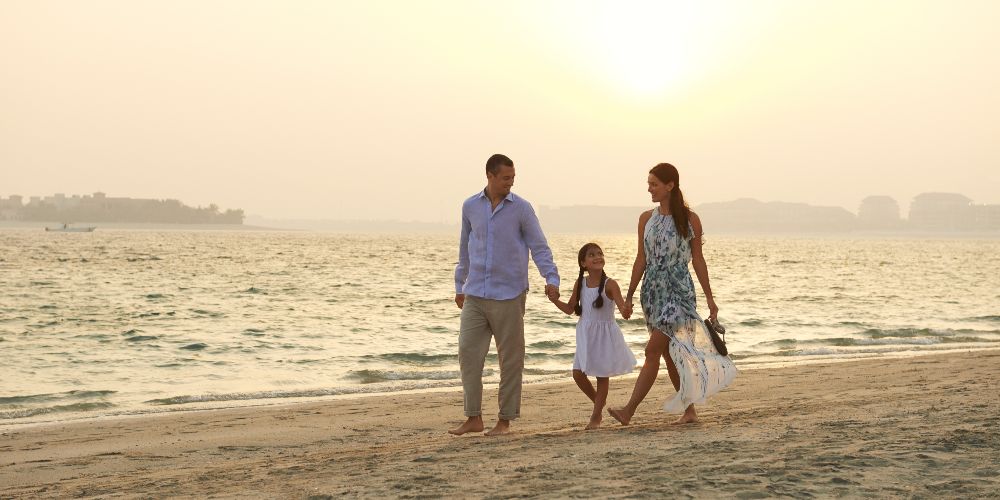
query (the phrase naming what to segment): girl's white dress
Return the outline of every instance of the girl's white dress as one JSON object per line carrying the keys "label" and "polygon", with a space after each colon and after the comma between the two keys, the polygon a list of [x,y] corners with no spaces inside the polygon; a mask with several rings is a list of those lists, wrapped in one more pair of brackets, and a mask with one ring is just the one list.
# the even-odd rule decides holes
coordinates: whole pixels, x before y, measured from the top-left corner
{"label": "girl's white dress", "polygon": [[587,376],[608,377],[631,373],[638,362],[629,348],[620,329],[615,320],[615,302],[605,294],[602,308],[594,308],[593,303],[598,295],[598,288],[588,288],[584,280],[580,289],[582,313],[576,327],[576,351],[574,359],[573,369],[583,371]]}

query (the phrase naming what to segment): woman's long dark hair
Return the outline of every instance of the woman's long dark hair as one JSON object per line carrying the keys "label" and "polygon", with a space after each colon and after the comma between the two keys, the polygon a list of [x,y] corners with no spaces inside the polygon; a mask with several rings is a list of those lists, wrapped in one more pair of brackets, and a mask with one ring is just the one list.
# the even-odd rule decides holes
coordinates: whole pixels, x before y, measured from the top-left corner
{"label": "woman's long dark hair", "polygon": [[674,188],[670,194],[669,208],[677,230],[680,235],[685,239],[690,238],[689,229],[689,208],[684,199],[684,197],[679,185],[679,174],[676,167],[668,163],[660,163],[651,169],[648,173],[652,174],[663,183],[666,184],[670,182],[674,182]]}
{"label": "woman's long dark hair", "polygon": [[[574,311],[577,316],[582,315],[582,306],[581,306],[583,290],[585,286],[584,279],[584,273],[585,269],[583,266],[587,252],[592,248],[601,249],[596,243],[586,243],[580,250],[578,254],[579,276],[577,281],[578,285],[578,291],[576,304],[574,304]],[[603,299],[605,283],[607,279],[606,273],[602,269],[602,273],[598,289],[598,295],[593,304],[594,308],[602,308],[604,303]]]}

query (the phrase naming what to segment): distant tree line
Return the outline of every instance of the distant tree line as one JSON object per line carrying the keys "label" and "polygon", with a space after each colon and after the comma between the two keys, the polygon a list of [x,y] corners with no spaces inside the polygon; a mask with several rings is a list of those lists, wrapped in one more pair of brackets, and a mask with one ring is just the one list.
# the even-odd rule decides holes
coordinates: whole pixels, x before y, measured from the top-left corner
{"label": "distant tree line", "polygon": [[230,209],[223,211],[215,204],[204,207],[189,207],[177,200],[162,200],[119,198],[97,198],[88,197],[70,199],[57,203],[47,200],[33,202],[16,209],[12,219],[31,221],[91,222],[200,224],[243,224],[245,216],[242,209]]}

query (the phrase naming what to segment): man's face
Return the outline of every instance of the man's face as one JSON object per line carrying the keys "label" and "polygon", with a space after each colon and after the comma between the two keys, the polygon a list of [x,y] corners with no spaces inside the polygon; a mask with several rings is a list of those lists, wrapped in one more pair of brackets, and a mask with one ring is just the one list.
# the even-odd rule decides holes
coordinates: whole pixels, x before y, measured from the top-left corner
{"label": "man's face", "polygon": [[514,182],[515,174],[515,170],[513,166],[500,166],[494,174],[487,172],[488,188],[489,192],[500,197],[504,197],[509,194]]}

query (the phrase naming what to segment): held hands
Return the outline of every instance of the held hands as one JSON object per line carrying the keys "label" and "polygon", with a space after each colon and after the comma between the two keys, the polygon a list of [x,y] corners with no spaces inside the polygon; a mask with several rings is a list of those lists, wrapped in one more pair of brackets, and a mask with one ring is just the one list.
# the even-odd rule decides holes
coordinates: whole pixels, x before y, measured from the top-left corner
{"label": "held hands", "polygon": [[630,296],[624,300],[625,307],[621,311],[623,319],[628,320],[631,316],[633,312],[633,308],[632,297]]}
{"label": "held hands", "polygon": [[550,301],[554,301],[559,299],[560,295],[558,287],[554,285],[548,284],[545,288],[545,292]]}

